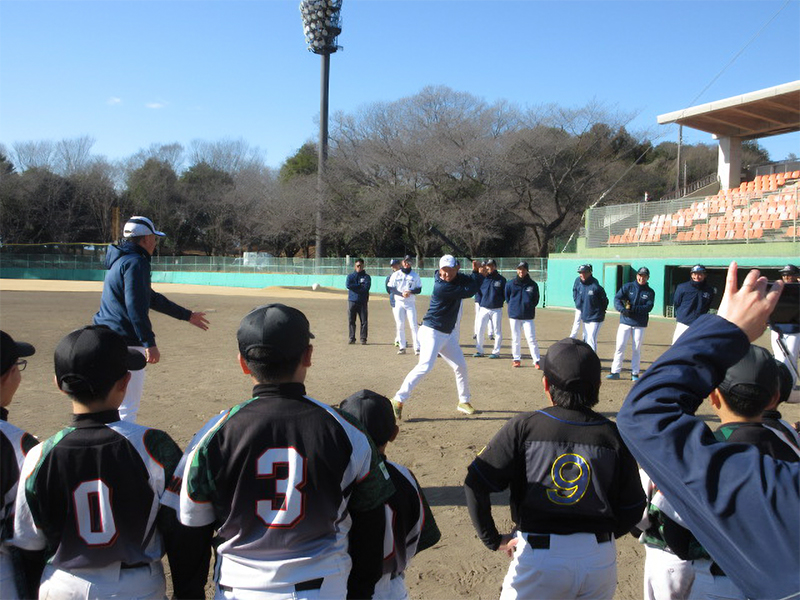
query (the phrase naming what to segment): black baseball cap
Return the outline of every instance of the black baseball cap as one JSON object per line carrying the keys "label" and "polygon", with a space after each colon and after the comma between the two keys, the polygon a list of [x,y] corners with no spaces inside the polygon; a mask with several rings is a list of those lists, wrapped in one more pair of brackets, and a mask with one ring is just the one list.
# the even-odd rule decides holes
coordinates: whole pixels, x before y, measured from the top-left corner
{"label": "black baseball cap", "polygon": [[800,268],[792,264],[788,264],[782,268],[780,272],[781,275],[800,275]]}
{"label": "black baseball cap", "polygon": [[600,360],[594,350],[586,343],[581,340],[570,338],[564,338],[550,347],[541,362],[542,369],[549,382],[562,390],[587,394],[596,394],[599,389],[601,372],[601,365]]}
{"label": "black baseball cap", "polygon": [[588,263],[579,266],[577,271],[578,273],[585,272],[592,272],[593,270],[592,265]]}
{"label": "black baseball cap", "polygon": [[487,259],[485,262],[486,266],[496,266],[496,261],[493,259]]}
{"label": "black baseball cap", "polygon": [[521,261],[517,266],[516,268],[518,269],[523,268],[526,270],[530,269],[529,268],[528,263],[524,261]]}
{"label": "black baseball cap", "polygon": [[351,395],[340,404],[339,408],[343,411],[348,413],[360,421],[364,426],[376,446],[381,446],[389,441],[394,431],[396,422],[391,402],[388,398],[370,390],[364,389]]}
{"label": "black baseball cap", "polygon": [[638,275],[646,276],[650,277],[650,272],[648,268],[646,267],[642,267],[638,269],[637,274]]}
{"label": "black baseball cap", "polygon": [[747,354],[738,362],[728,369],[722,383],[717,387],[724,392],[734,393],[750,400],[768,403],[779,389],[780,385],[779,380],[780,374],[775,359],[766,349],[751,344]]}
{"label": "black baseball cap", "polygon": [[401,263],[401,260],[399,259],[391,259],[390,264],[390,266],[393,266]]}
{"label": "black baseball cap", "polygon": [[706,268],[703,264],[698,264],[693,266],[690,272],[691,273],[704,273],[706,272]]}
{"label": "black baseball cap", "polygon": [[17,361],[21,358],[33,355],[36,349],[31,344],[23,342],[15,342],[12,337],[4,331],[0,331],[0,375],[5,375]]}
{"label": "black baseball cap", "polygon": [[[314,335],[310,331],[310,326],[305,314],[295,308],[277,303],[259,306],[249,312],[241,321],[237,334],[239,352],[247,361],[258,362],[278,362],[297,358],[305,351]],[[255,349],[265,350],[255,358],[250,352]]]}
{"label": "black baseball cap", "polygon": [[56,347],[54,355],[55,374],[60,389],[71,394],[96,394],[105,387],[118,381],[129,371],[142,370],[146,364],[146,358],[140,351],[129,348],[123,337],[105,326],[91,325],[74,331],[65,336]]}
{"label": "black baseball cap", "polygon": [[414,259],[414,257],[408,254],[404,256],[402,260],[405,261],[412,262]]}

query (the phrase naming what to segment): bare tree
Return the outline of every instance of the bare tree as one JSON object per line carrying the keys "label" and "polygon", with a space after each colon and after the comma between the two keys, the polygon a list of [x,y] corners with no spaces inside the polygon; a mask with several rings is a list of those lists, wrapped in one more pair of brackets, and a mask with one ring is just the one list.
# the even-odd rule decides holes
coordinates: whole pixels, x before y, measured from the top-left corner
{"label": "bare tree", "polygon": [[55,144],[50,140],[34,141],[14,142],[12,145],[12,158],[19,172],[23,172],[33,168],[44,169],[48,171],[54,171],[55,159]]}
{"label": "bare tree", "polygon": [[63,139],[56,143],[55,148],[55,172],[68,177],[88,169],[93,160],[91,156],[91,150],[95,142],[94,138],[87,135],[74,138]]}
{"label": "bare tree", "polygon": [[194,140],[190,143],[189,160],[192,164],[206,163],[213,168],[231,174],[244,170],[263,166],[264,160],[262,151],[257,147],[252,147],[242,139],[225,139],[216,141]]}

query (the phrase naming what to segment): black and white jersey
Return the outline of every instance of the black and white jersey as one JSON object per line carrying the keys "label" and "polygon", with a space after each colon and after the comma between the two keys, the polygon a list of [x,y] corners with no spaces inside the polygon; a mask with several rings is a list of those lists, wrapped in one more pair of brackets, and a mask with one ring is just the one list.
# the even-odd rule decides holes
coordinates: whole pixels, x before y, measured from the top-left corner
{"label": "black and white jersey", "polygon": [[384,574],[398,575],[406,569],[411,558],[418,552],[430,547],[440,539],[441,535],[425,497],[416,479],[411,471],[403,466],[387,460],[386,465],[396,491],[385,503],[386,523],[384,541]]}
{"label": "black and white jersey", "polygon": [[216,578],[219,584],[235,588],[267,590],[334,574],[347,574],[350,568],[346,539],[352,521],[348,511],[365,511],[379,508],[393,491],[389,475],[366,435],[331,407],[306,396],[302,383],[256,385],[253,398],[213,418],[198,432],[185,453],[164,503],[177,509],[182,524],[198,527],[212,524],[217,531],[216,548],[218,559]]}
{"label": "black and white jersey", "polygon": [[60,569],[94,569],[116,564],[131,565],[160,560],[164,553],[162,538],[156,525],[162,495],[182,452],[165,432],[120,420],[116,409],[93,414],[75,415],[72,424],[30,451],[25,459],[18,491],[13,544],[27,550],[45,550],[51,564]]}
{"label": "black and white jersey", "polygon": [[[614,423],[593,411],[567,410],[557,406],[519,415],[508,421],[470,465],[466,488],[498,492],[510,487],[511,492],[510,503],[512,518],[520,531],[533,533],[570,534],[579,532],[624,534],[639,521],[646,503],[641,485],[637,465],[621,439]],[[493,523],[486,523],[486,515],[480,516],[471,508],[471,513],[478,529],[484,544],[496,546],[499,537]]]}
{"label": "black and white jersey", "polygon": [[27,453],[38,444],[38,440],[26,432],[12,425],[5,420],[6,409],[3,409],[3,418],[0,423],[0,544],[4,544],[13,536],[13,525],[14,509],[21,466]]}

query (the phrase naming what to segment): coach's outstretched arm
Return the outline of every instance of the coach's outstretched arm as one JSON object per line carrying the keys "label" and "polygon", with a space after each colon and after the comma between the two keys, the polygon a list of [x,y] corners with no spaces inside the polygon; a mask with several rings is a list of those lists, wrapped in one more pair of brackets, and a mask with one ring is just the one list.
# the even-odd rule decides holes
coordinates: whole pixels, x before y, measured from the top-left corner
{"label": "coach's outstretched arm", "polygon": [[619,430],[632,454],[680,514],[696,537],[730,578],[750,598],[784,598],[800,591],[800,464],[783,462],[764,456],[752,445],[717,442],[711,431],[694,413],[703,401],[721,382],[727,369],[743,357],[752,341],[762,334],[782,289],[780,282],[767,294],[767,280],[751,270],[739,290],[736,283],[737,265],[732,262],[728,271],[725,294],[717,316],[706,315],[700,318],[650,367],[631,391],[617,417]]}

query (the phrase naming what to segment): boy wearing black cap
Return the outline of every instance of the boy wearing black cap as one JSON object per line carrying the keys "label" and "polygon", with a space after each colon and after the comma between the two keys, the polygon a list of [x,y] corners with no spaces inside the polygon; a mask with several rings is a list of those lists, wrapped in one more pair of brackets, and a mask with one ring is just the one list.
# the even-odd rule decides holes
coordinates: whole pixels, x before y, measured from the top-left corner
{"label": "boy wearing black cap", "polygon": [[676,326],[672,341],[673,345],[680,336],[695,320],[709,311],[717,290],[706,282],[707,270],[703,264],[695,264],[690,271],[690,281],[682,283],[677,286],[673,296],[673,308],[676,319]]}
{"label": "boy wearing black cap", "polygon": [[[544,391],[553,406],[516,416],[508,421],[470,465],[464,482],[470,516],[480,539],[490,549],[503,551],[513,558],[499,598],[612,598],[616,587],[616,555],[614,539],[627,533],[640,519],[645,503],[636,463],[620,438],[615,424],[591,409],[599,400],[600,362],[596,354],[585,342],[567,338],[551,346],[543,360]],[[490,494],[502,491],[511,486],[510,506],[516,532],[502,536],[497,530],[491,514]]]}
{"label": "boy wearing black cap", "polygon": [[306,395],[304,382],[312,361],[312,336],[306,316],[299,310],[279,303],[255,308],[243,318],[237,333],[240,369],[254,382],[253,397],[213,418],[196,434],[186,451],[164,502],[179,511],[180,521],[188,526],[216,529],[216,598],[323,598],[370,597],[382,570],[383,504],[395,490],[369,438],[334,409]]}
{"label": "boy wearing black cap", "polygon": [[654,305],[654,291],[648,285],[650,273],[646,267],[641,267],[637,272],[636,281],[624,284],[616,294],[614,300],[615,309],[620,312],[620,320],[616,340],[616,347],[610,373],[606,379],[618,379],[621,370],[628,338],[631,337],[632,350],[631,359],[631,380],[635,381],[639,379],[641,351],[645,329],[648,325],[649,315]]}
{"label": "boy wearing black cap", "polygon": [[35,348],[27,343],[14,341],[12,337],[4,331],[0,331],[0,499],[0,590],[3,598],[11,599],[25,597],[27,584],[24,580],[18,557],[13,555],[18,551],[7,543],[12,536],[16,494],[20,471],[26,454],[39,442],[36,438],[24,431],[8,423],[8,408],[21,382],[21,372],[28,363],[24,358],[35,354]]}
{"label": "boy wearing black cap", "polygon": [[340,409],[354,417],[363,424],[376,446],[388,470],[396,491],[386,502],[386,522],[384,540],[383,576],[376,585],[372,600],[401,600],[408,597],[404,574],[412,557],[419,552],[432,546],[439,541],[441,535],[426,499],[413,473],[405,467],[386,459],[386,445],[396,439],[399,431],[390,399],[369,390],[362,390],[349,397],[340,404]]}
{"label": "boy wearing black cap", "polygon": [[131,370],[143,369],[146,357],[128,346],[121,336],[103,326],[88,326],[66,335],[55,350],[55,377],[58,387],[71,398],[74,417],[71,425],[28,452],[23,466],[18,490],[13,544],[28,551],[44,550],[47,558],[38,597],[164,597],[166,586],[161,558],[167,550],[176,598],[194,598],[202,595],[205,574],[198,573],[193,531],[179,526],[171,509],[160,509],[159,501],[181,455],[176,443],[162,431],[119,420],[118,409],[125,396]]}

